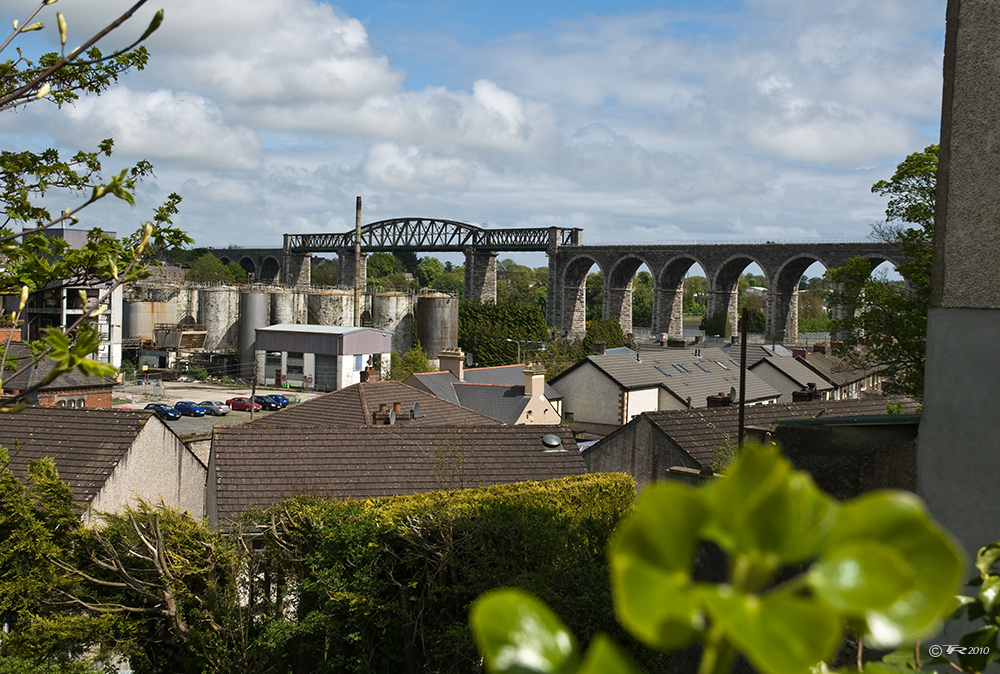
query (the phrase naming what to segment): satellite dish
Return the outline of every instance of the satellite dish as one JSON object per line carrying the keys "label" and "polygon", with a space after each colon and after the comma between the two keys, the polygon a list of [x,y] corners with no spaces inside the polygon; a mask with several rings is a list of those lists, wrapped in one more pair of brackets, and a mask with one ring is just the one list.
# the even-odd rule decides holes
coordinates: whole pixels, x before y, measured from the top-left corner
{"label": "satellite dish", "polygon": [[730,386],[732,387],[729,393],[729,398],[731,402],[736,400],[736,391],[735,387]]}
{"label": "satellite dish", "polygon": [[546,434],[541,439],[542,443],[547,451],[555,451],[563,449],[561,438],[557,435],[553,434]]}
{"label": "satellite dish", "polygon": [[467,367],[472,367],[473,365],[473,354],[471,353],[466,353],[465,363]]}
{"label": "satellite dish", "polygon": [[420,407],[419,402],[414,402],[411,411],[411,419],[415,419],[419,418],[420,414]]}
{"label": "satellite dish", "polygon": [[394,425],[396,421],[396,413],[394,409],[390,409],[389,412],[388,419],[389,417],[389,423],[390,425]]}

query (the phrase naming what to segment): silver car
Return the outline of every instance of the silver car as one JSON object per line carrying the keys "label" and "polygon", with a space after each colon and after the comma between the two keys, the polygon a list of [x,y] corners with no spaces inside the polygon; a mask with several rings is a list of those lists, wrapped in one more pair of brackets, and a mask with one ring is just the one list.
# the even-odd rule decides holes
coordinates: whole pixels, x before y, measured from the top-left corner
{"label": "silver car", "polygon": [[207,414],[215,416],[222,416],[228,414],[230,411],[230,406],[220,401],[201,401],[198,406],[205,408]]}

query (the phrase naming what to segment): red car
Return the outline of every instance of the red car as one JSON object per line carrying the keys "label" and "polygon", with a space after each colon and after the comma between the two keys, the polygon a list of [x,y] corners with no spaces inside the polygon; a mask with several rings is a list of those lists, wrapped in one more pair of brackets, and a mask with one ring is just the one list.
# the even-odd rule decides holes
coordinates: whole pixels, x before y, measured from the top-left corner
{"label": "red car", "polygon": [[232,410],[241,411],[250,411],[252,406],[253,411],[258,411],[262,409],[262,406],[258,403],[254,402],[252,403],[249,398],[243,397],[237,397],[226,401],[226,404],[229,405]]}

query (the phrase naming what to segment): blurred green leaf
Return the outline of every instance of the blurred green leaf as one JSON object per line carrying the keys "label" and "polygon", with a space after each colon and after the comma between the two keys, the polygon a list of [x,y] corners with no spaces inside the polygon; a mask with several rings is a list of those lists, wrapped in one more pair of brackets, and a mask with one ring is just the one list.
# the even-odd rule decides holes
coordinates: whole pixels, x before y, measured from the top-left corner
{"label": "blurred green leaf", "polygon": [[599,633],[592,641],[585,655],[583,663],[578,671],[578,674],[642,674],[642,670],[635,665],[608,637]]}
{"label": "blurred green leaf", "polygon": [[698,541],[698,530],[709,514],[696,490],[677,483],[662,483],[649,486],[642,494],[632,515],[621,523],[609,551],[612,590],[619,621],[650,648],[673,649],[690,643],[701,627],[701,619],[689,587],[691,570]]}
{"label": "blurred green leaf", "polygon": [[986,652],[972,653],[958,653],[959,662],[965,671],[976,672],[981,672],[994,660],[997,654],[997,645],[998,627],[994,625],[987,625],[963,636],[959,641],[959,645],[965,647],[973,647],[977,650]]}
{"label": "blurred green leaf", "polygon": [[979,549],[975,565],[982,576],[989,575],[993,565],[1000,557],[1000,541],[989,544]]}
{"label": "blurred green leaf", "polygon": [[750,661],[755,668],[764,674],[801,674],[832,655],[842,640],[842,624],[836,613],[808,598],[786,593],[780,593],[762,597],[735,592],[726,586],[704,589],[704,597],[712,622],[725,628],[725,635]]}
{"label": "blurred green leaf", "polygon": [[963,560],[959,548],[943,530],[929,518],[922,503],[915,495],[905,492],[882,491],[866,494],[842,505],[836,524],[827,541],[823,558],[837,555],[837,551],[855,542],[879,541],[883,546],[895,549],[912,573],[914,587],[885,609],[875,609],[865,612],[866,640],[875,647],[892,648],[905,641],[920,638],[934,631],[940,624],[942,615],[953,606],[954,596],[961,582]]}
{"label": "blurred green leaf", "polygon": [[883,545],[877,541],[853,541],[838,547],[824,557],[809,570],[810,585],[821,598],[845,614],[859,616],[870,610],[883,610],[888,608],[915,587],[918,580],[915,573],[896,549]]}
{"label": "blurred green leaf", "polygon": [[996,609],[1000,600],[1000,576],[988,576],[983,582],[981,586],[978,598],[987,613],[993,613]]}
{"label": "blurred green leaf", "polygon": [[472,606],[470,620],[476,642],[490,672],[517,674],[571,674],[577,671],[579,663],[576,640],[561,621],[543,602],[523,591],[511,589],[500,589],[483,594]]}

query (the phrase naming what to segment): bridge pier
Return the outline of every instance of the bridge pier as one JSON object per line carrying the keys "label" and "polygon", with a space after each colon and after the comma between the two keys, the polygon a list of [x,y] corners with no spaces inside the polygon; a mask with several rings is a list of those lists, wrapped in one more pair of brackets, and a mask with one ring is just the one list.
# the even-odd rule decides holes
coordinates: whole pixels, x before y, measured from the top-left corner
{"label": "bridge pier", "polygon": [[465,282],[464,293],[466,299],[474,300],[478,299],[483,302],[496,302],[496,266],[497,252],[484,252],[468,246],[465,250]]}
{"label": "bridge pier", "polygon": [[[339,262],[338,267],[338,286],[354,288],[355,263],[355,254],[353,249],[338,249],[337,252]],[[367,265],[367,253],[362,252],[360,258],[360,289],[361,293],[366,293]]]}
{"label": "bridge pier", "polygon": [[282,257],[281,282],[286,285],[303,286],[309,286],[311,283],[311,254],[307,252],[303,253],[297,252],[286,251]]}
{"label": "bridge pier", "polygon": [[683,338],[683,312],[684,290],[683,284],[679,287],[654,287],[652,330],[652,334],[666,333],[669,338]]}
{"label": "bridge pier", "polygon": [[632,315],[633,305],[632,301],[633,289],[632,279],[628,278],[624,285],[615,284],[612,274],[607,274],[604,280],[602,316],[606,318],[612,318],[619,321],[623,333],[627,335],[632,332]]}

